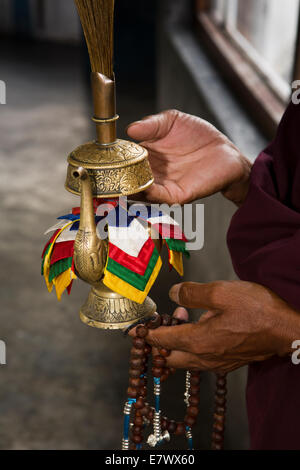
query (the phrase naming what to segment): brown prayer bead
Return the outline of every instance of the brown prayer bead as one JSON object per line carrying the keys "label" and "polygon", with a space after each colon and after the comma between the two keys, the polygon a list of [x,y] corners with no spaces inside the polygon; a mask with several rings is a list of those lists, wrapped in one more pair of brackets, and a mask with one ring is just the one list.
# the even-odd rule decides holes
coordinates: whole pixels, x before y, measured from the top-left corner
{"label": "brown prayer bead", "polygon": [[192,427],[193,427],[196,422],[196,417],[191,416],[187,415],[186,414],[184,421],[187,426]]}
{"label": "brown prayer bead", "polygon": [[214,432],[213,431],[212,438],[216,443],[222,443],[223,441],[223,436],[218,433]]}
{"label": "brown prayer bead", "polygon": [[162,325],[165,326],[169,326],[171,324],[171,320],[172,320],[171,316],[167,314],[164,314],[160,317],[162,317]]}
{"label": "brown prayer bead", "polygon": [[161,367],[161,368],[165,366],[166,362],[166,359],[164,357],[160,356],[159,357],[158,355],[153,357],[153,365],[156,367]]}
{"label": "brown prayer bead", "polygon": [[148,412],[148,407],[144,406],[141,410],[141,412],[142,416],[147,416]]}
{"label": "brown prayer bead", "polygon": [[129,371],[129,376],[132,378],[139,378],[141,374],[139,370],[140,369],[136,369],[130,368]]}
{"label": "brown prayer bead", "polygon": [[133,422],[135,426],[142,426],[143,424],[143,420],[142,416],[135,416],[134,420]]}
{"label": "brown prayer bead", "polygon": [[178,422],[176,428],[175,435],[184,435],[185,433],[185,424],[181,422]]}
{"label": "brown prayer bead", "polygon": [[226,403],[226,397],[220,397],[216,396],[215,399],[215,403],[219,406],[223,407]]}
{"label": "brown prayer bead", "polygon": [[216,432],[221,434],[224,433],[224,428],[223,424],[220,424],[215,422],[213,426],[213,430]]}
{"label": "brown prayer bead", "polygon": [[134,408],[137,409],[142,409],[144,407],[145,403],[143,398],[141,397],[140,396],[134,404]]}
{"label": "brown prayer bead", "polygon": [[135,348],[140,349],[144,349],[146,343],[144,339],[137,337],[133,339],[133,344]]}
{"label": "brown prayer bead", "polygon": [[161,377],[163,373],[163,369],[158,367],[153,367],[152,369],[152,373],[153,377],[159,378]]}
{"label": "brown prayer bead", "polygon": [[134,435],[132,436],[132,440],[135,444],[139,444],[142,443],[143,439],[144,438],[140,435]]}
{"label": "brown prayer bead", "polygon": [[130,387],[127,389],[127,393],[128,397],[132,398],[136,398],[138,394],[137,389],[133,388],[134,387]]}
{"label": "brown prayer bead", "polygon": [[150,329],[154,329],[158,328],[161,324],[161,320],[162,322],[160,315],[156,313],[154,318],[150,320],[147,324],[147,327]]}
{"label": "brown prayer bead", "polygon": [[140,379],[138,378],[130,378],[129,381],[129,385],[134,388],[138,388],[140,385]]}
{"label": "brown prayer bead", "polygon": [[170,420],[168,424],[168,431],[171,433],[175,433],[177,426],[176,422],[174,420]]}
{"label": "brown prayer bead", "polygon": [[141,426],[133,426],[132,431],[132,435],[141,435],[143,430],[143,427]]}
{"label": "brown prayer bead", "polygon": [[198,385],[191,385],[190,390],[190,394],[193,395],[199,394],[200,388]]}
{"label": "brown prayer bead", "polygon": [[151,346],[147,344],[146,345],[144,349],[144,353],[146,356],[150,354],[151,354],[152,350]]}
{"label": "brown prayer bead", "polygon": [[219,415],[225,415],[226,411],[226,407],[224,406],[217,406],[215,410],[215,412]]}
{"label": "brown prayer bead", "polygon": [[148,329],[143,325],[138,325],[136,329],[136,333],[137,337],[141,338],[145,338],[146,337],[148,333]]}
{"label": "brown prayer bead", "polygon": [[132,368],[138,369],[141,368],[143,363],[141,358],[131,358],[130,360],[130,364]]}
{"label": "brown prayer bead", "polygon": [[201,377],[201,371],[197,370],[193,370],[192,372],[191,370],[191,376],[194,377]]}
{"label": "brown prayer bead", "polygon": [[174,368],[169,368],[170,374],[175,374],[176,373],[176,369]]}
{"label": "brown prayer bead", "polygon": [[139,392],[140,396],[145,398],[147,395],[147,388],[145,387],[140,387]]}
{"label": "brown prayer bead", "polygon": [[225,416],[224,414],[220,414],[214,413],[214,420],[220,423],[225,423]]}
{"label": "brown prayer bead", "polygon": [[132,348],[131,349],[131,356],[133,357],[137,357],[142,359],[143,361],[144,355],[144,350],[142,349],[138,349],[134,347]]}
{"label": "brown prayer bead", "polygon": [[195,406],[189,406],[187,409],[187,414],[190,416],[197,417],[199,413],[199,411],[197,407]]}
{"label": "brown prayer bead", "polygon": [[190,396],[189,400],[189,404],[193,406],[195,406],[199,404],[200,400],[200,399],[197,395],[194,395]]}
{"label": "brown prayer bead", "polygon": [[166,357],[170,356],[171,352],[169,350],[162,348],[160,349],[159,350],[159,354],[164,357]]}
{"label": "brown prayer bead", "polygon": [[150,421],[152,421],[154,417],[154,409],[152,408],[150,408],[148,414],[148,416],[147,416]]}
{"label": "brown prayer bead", "polygon": [[216,381],[218,387],[226,388],[226,386],[227,382],[225,378],[221,378],[217,379],[217,383]]}
{"label": "brown prayer bead", "polygon": [[212,446],[212,449],[215,450],[223,450],[223,440],[221,444],[214,443]]}
{"label": "brown prayer bead", "polygon": [[193,385],[199,385],[200,383],[200,379],[201,381],[200,377],[195,377],[191,376],[190,380],[190,384]]}
{"label": "brown prayer bead", "polygon": [[219,372],[217,375],[217,380],[221,379],[222,378],[226,380],[227,380],[227,373],[225,372]]}

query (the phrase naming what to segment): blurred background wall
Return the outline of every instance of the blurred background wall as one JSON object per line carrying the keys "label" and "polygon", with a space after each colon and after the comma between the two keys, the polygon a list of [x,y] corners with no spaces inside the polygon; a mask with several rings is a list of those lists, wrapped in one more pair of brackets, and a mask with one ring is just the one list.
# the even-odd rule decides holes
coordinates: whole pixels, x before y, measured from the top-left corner
{"label": "blurred background wall", "polygon": [[[41,250],[45,241],[42,233],[54,223],[56,217],[78,203],[78,199],[65,191],[63,186],[66,170],[66,157],[71,150],[94,136],[91,120],[91,101],[88,79],[88,60],[77,15],[72,0],[0,0],[0,79],[6,82],[8,104],[0,106],[0,159],[1,225],[0,338],[7,343],[7,365],[0,368],[0,449],[112,449],[120,447],[122,428],[122,411],[127,385],[129,343],[120,333],[97,331],[81,324],[77,313],[88,292],[87,286],[77,282],[70,298],[64,297],[60,303],[48,293],[39,272]],[[199,39],[195,8],[204,8],[204,3],[184,0],[132,0],[125,2],[116,0],[116,50],[115,65],[118,87],[119,136],[124,137],[127,124],[145,115],[169,108],[176,108],[208,119],[229,136],[253,160],[267,141],[262,128],[251,116],[251,110],[229,85],[213,56]],[[203,201],[205,205],[205,247],[186,264],[186,279],[204,282],[219,279],[233,279],[234,275],[226,246],[226,233],[234,208],[219,195]],[[230,449],[245,449],[249,445],[245,401],[246,370],[240,370],[230,375],[226,447]],[[212,419],[213,375],[204,373],[201,394],[201,408],[195,442],[196,449],[209,449]],[[165,387],[163,403],[166,413],[175,419],[182,417],[183,374],[178,372]],[[151,294],[162,312],[171,313],[174,307],[168,299],[168,289],[179,278],[165,268]],[[169,447],[185,448],[184,440],[176,439]]]}

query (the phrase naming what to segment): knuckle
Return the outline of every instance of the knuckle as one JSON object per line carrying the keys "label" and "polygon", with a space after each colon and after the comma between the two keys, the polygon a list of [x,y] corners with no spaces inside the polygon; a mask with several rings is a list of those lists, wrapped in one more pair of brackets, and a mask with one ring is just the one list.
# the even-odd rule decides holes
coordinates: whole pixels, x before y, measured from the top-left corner
{"label": "knuckle", "polygon": [[174,109],[171,109],[165,112],[167,113],[173,117],[177,117],[178,116],[180,112],[177,109],[173,108]]}
{"label": "knuckle", "polygon": [[225,281],[217,281],[213,283],[212,282],[209,294],[209,300],[211,304],[217,307],[221,307],[224,303],[224,298],[226,294],[228,287],[228,283]]}
{"label": "knuckle", "polygon": [[188,305],[191,299],[192,295],[192,290],[189,284],[182,284],[182,285],[179,292],[179,300],[181,305]]}

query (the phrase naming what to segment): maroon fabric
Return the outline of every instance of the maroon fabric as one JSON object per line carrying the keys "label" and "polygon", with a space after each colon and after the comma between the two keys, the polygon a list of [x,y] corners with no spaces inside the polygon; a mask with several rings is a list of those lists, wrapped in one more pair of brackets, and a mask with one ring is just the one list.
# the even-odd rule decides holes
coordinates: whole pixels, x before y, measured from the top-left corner
{"label": "maroon fabric", "polygon": [[[245,203],[234,215],[228,234],[228,244],[236,273],[243,280],[259,283],[270,288],[294,307],[300,311],[300,130],[300,105],[290,104],[279,126],[276,138],[266,150],[260,154],[253,167],[249,192]],[[275,357],[270,360],[249,366],[247,393],[247,400],[251,445],[251,449],[300,449],[300,366],[293,365],[290,358],[282,359]]]}

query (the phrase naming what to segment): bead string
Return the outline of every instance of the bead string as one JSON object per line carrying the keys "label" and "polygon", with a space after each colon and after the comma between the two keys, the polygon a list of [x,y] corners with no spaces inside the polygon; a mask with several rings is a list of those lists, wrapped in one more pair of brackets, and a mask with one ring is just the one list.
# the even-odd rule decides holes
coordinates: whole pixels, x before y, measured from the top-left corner
{"label": "bead string", "polygon": [[213,424],[212,445],[212,450],[222,450],[224,446],[225,419],[226,413],[226,404],[227,386],[227,382],[226,373],[220,373],[216,375],[216,384],[215,403],[214,420]]}
{"label": "bead string", "polygon": [[[156,314],[151,320],[144,324],[138,325],[136,329],[136,337],[133,338],[130,359],[128,397],[124,409],[124,426],[122,444],[122,450],[141,450],[144,439],[144,430],[149,425],[153,425],[153,431],[147,438],[148,445],[155,447],[170,439],[171,433],[177,436],[185,435],[187,440],[189,450],[193,450],[192,428],[196,423],[199,412],[199,396],[201,375],[201,371],[187,371],[186,376],[184,399],[186,407],[186,413],[183,422],[177,422],[162,415],[160,404],[161,384],[177,370],[166,366],[166,359],[172,352],[165,349],[159,349],[158,354],[153,357],[152,364],[152,371],[155,402],[155,407],[151,407],[147,401],[147,376],[148,362],[152,349],[145,339],[148,334],[148,330],[164,326],[178,325],[184,322],[173,318],[168,315]],[[226,398],[226,374],[218,374],[217,379],[217,386],[215,398],[215,409],[212,442],[212,449],[218,450],[223,448],[225,420]],[[130,420],[132,408],[134,410],[132,422]]]}

